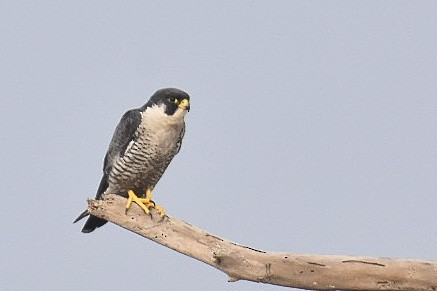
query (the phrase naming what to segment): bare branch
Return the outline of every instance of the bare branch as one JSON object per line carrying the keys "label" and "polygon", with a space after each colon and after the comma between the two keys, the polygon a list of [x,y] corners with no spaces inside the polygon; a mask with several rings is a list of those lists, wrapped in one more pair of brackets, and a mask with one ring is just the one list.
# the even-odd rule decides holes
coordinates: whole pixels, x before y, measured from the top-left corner
{"label": "bare branch", "polygon": [[183,221],[170,217],[162,219],[154,212],[153,217],[148,216],[137,205],[133,205],[131,209],[125,215],[125,199],[115,195],[107,195],[106,200],[90,200],[88,209],[91,214],[103,218],[144,237],[217,268],[229,276],[229,281],[245,280],[311,290],[418,290],[437,291],[437,262],[383,258],[340,256],[312,255],[289,253],[267,252],[236,244],[206,232]]}

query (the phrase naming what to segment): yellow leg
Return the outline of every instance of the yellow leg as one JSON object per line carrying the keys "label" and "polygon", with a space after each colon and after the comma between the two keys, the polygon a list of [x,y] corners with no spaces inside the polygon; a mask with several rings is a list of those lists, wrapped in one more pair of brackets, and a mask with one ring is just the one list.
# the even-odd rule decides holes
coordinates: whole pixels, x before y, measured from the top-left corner
{"label": "yellow leg", "polygon": [[163,217],[165,214],[165,210],[160,206],[156,205],[154,201],[151,200],[152,196],[152,189],[150,188],[146,190],[146,197],[144,198],[138,198],[135,193],[131,190],[128,191],[128,201],[126,205],[126,212],[131,206],[133,202],[134,202],[140,206],[145,212],[147,214],[151,215],[150,210],[150,208],[155,208],[160,216]]}
{"label": "yellow leg", "polygon": [[126,206],[126,213],[131,206],[133,202],[134,202],[140,206],[146,213],[150,215],[150,211],[149,208],[154,204],[150,202],[151,194],[151,190],[149,196],[148,196],[146,191],[146,198],[138,198],[136,194],[131,190],[129,190],[128,193],[128,200]]}

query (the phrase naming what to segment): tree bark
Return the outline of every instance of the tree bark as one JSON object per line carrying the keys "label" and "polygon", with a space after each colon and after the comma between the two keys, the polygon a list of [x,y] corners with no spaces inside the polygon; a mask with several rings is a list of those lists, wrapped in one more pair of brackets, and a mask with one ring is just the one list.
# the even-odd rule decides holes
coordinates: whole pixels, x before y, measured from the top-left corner
{"label": "tree bark", "polygon": [[172,217],[161,217],[152,209],[153,216],[146,215],[143,210],[135,204],[125,213],[126,199],[116,195],[107,195],[104,200],[88,200],[88,211],[93,215],[107,220],[153,241],[212,266],[220,270],[229,276],[229,281],[246,280],[303,289],[314,290],[416,290],[437,291],[437,262],[399,259],[363,257],[300,254],[292,253],[267,252],[234,243],[209,233],[185,222]]}

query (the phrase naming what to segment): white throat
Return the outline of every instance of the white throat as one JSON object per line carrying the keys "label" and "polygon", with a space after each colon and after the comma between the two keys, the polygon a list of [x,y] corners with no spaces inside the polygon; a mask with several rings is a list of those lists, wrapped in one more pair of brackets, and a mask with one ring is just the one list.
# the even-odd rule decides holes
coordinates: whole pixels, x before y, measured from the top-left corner
{"label": "white throat", "polygon": [[143,126],[151,128],[157,128],[155,129],[161,128],[178,126],[178,125],[182,126],[187,110],[179,108],[176,111],[173,115],[168,115],[164,112],[165,108],[165,105],[153,105],[152,107],[148,107],[145,111],[140,114],[142,114]]}

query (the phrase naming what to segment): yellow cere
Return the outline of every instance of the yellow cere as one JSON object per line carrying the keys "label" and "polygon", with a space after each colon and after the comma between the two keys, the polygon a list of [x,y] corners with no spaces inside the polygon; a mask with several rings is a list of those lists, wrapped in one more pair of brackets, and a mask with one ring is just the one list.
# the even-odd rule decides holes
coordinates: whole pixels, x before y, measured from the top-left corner
{"label": "yellow cere", "polygon": [[187,108],[189,104],[189,100],[187,99],[183,99],[179,104],[178,106],[183,109],[186,109]]}

